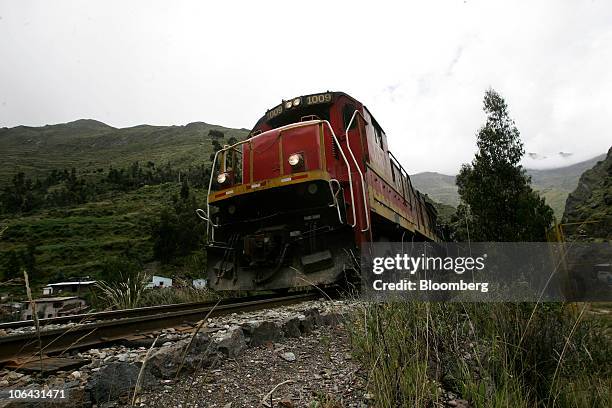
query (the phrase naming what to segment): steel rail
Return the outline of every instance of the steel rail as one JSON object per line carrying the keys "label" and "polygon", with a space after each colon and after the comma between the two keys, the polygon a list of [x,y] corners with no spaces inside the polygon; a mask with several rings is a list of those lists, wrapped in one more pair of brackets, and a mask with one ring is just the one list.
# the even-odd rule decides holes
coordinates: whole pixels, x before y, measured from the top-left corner
{"label": "steel rail", "polygon": [[[52,324],[64,324],[73,322],[88,323],[95,321],[123,318],[133,316],[140,316],[184,310],[203,307],[216,304],[216,301],[208,301],[206,302],[194,302],[165,305],[159,305],[128,309],[112,310],[70,315],[51,318],[44,318],[38,319],[41,327]],[[270,299],[274,297],[278,297],[283,295],[258,295],[240,298],[230,298],[221,300],[218,304],[224,304],[249,301],[253,301],[263,299]],[[8,330],[34,326],[34,320],[22,320],[20,321],[6,322],[0,323],[0,330]]]}
{"label": "steel rail", "polygon": [[202,319],[207,315],[211,317],[240,312],[257,310],[287,305],[318,298],[321,293],[313,292],[254,300],[240,301],[233,303],[204,306],[187,310],[183,310],[129,317],[48,330],[40,331],[40,346],[36,336],[31,332],[23,334],[0,337],[0,363],[5,363],[19,361],[26,357],[35,358],[41,346],[44,353],[49,354],[62,352],[68,349],[75,349],[118,341],[134,335],[142,335],[157,331],[165,328],[194,323]]}

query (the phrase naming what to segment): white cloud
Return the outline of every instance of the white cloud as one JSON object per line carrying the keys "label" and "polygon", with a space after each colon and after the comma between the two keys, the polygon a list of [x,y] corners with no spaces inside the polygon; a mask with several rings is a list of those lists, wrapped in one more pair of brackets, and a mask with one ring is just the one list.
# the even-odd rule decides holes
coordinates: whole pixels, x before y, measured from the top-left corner
{"label": "white cloud", "polygon": [[[367,104],[387,132],[392,147],[410,172],[432,170],[453,173],[474,154],[476,132],[484,119],[481,107],[484,90],[491,86],[504,95],[529,151],[549,159],[525,161],[527,165],[550,166],[580,161],[606,151],[611,142],[607,122],[612,112],[607,100],[612,91],[612,4],[606,1],[455,1],[391,3],[317,1],[301,4],[286,2],[218,2],[180,1],[14,2],[0,1],[0,126],[35,125],[68,121],[83,117],[95,118],[116,126],[129,126],[142,123],[177,124],[199,121],[250,128],[263,112],[283,98],[329,89],[346,91]],[[564,157],[557,153],[562,151],[573,155]]]}

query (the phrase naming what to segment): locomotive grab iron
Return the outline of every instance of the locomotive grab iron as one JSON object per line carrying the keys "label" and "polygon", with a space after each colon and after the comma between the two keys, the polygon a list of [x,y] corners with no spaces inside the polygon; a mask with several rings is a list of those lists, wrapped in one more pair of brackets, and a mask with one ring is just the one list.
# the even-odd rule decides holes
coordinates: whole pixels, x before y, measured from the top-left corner
{"label": "locomotive grab iron", "polygon": [[289,288],[332,284],[342,280],[347,272],[355,269],[361,247],[375,241],[440,241],[436,227],[436,210],[412,185],[408,174],[389,150],[385,133],[366,107],[358,101],[343,92],[325,92],[295,98],[285,101],[268,111],[256,124],[245,140],[219,150],[214,157],[205,210],[198,210],[198,215],[207,222],[208,283],[214,290],[281,290]]}

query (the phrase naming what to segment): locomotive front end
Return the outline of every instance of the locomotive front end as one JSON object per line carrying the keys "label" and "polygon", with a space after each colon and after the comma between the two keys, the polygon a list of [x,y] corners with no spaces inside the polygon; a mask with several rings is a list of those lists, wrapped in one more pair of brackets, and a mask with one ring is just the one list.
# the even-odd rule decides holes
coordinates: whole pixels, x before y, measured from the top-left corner
{"label": "locomotive front end", "polygon": [[208,227],[207,269],[209,286],[216,290],[278,290],[315,284],[320,285],[336,282],[345,269],[349,259],[341,244],[351,238],[351,229],[346,226],[346,208],[341,184],[334,176],[326,155],[334,149],[331,145],[336,137],[327,120],[307,119],[258,133],[232,146],[226,146],[216,153],[207,201],[206,216]]}

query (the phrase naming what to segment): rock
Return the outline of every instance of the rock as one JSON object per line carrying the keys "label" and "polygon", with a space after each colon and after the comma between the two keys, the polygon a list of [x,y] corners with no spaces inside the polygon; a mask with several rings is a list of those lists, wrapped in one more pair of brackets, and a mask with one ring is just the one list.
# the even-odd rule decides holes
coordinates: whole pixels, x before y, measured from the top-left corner
{"label": "rock", "polygon": [[311,317],[313,321],[314,326],[319,326],[323,325],[323,323],[319,310],[316,308],[312,308],[305,311],[304,310],[304,315],[307,317]]}
{"label": "rock", "polygon": [[10,371],[7,376],[8,380],[13,381],[15,381],[19,379],[24,376],[24,374],[13,371]]}
{"label": "rock", "polygon": [[370,393],[365,393],[367,394],[364,394],[363,398],[368,401],[370,401],[374,399],[374,395]]}
{"label": "rock", "polygon": [[[170,346],[161,348],[152,353],[146,364],[147,370],[156,377],[161,378],[174,378],[191,339],[186,339],[177,342]],[[217,351],[214,347],[209,347],[210,339],[205,333],[199,333],[194,340],[184,359],[183,369],[187,370],[194,369],[200,366],[208,366],[213,360],[217,359]]]}
{"label": "rock", "polygon": [[300,330],[302,334],[309,334],[314,329],[315,323],[314,324],[314,319],[310,316],[301,315],[299,318]]}
{"label": "rock", "polygon": [[225,408],[232,408],[232,402],[230,402],[226,404],[222,407]]}
{"label": "rock", "polygon": [[287,408],[293,408],[294,406],[294,405],[291,400],[287,398],[284,398],[279,401],[279,406]]}
{"label": "rock", "polygon": [[77,371],[74,371],[69,375],[73,378],[78,380],[79,379],[80,379],[82,375],[81,372]]}
{"label": "rock", "polygon": [[[86,386],[86,390],[91,394],[91,400],[95,403],[102,403],[115,400],[121,396],[126,395],[134,388],[141,368],[139,364],[135,364],[123,362],[114,362],[93,373],[90,380]],[[156,382],[154,377],[145,371],[142,378],[142,386],[152,385]]]}
{"label": "rock", "polygon": [[242,328],[235,326],[229,328],[226,333],[222,334],[215,339],[215,341],[217,344],[217,350],[224,354],[225,356],[230,358],[234,358],[240,354],[246,347],[246,343],[244,335]]}
{"label": "rock", "polygon": [[300,327],[300,320],[296,317],[283,321],[282,326],[282,330],[285,337],[300,337],[302,333],[301,334]]}
{"label": "rock", "polygon": [[285,361],[292,362],[296,360],[296,357],[294,353],[292,352],[287,352],[280,354],[280,357],[284,359]]}
{"label": "rock", "polygon": [[470,406],[469,402],[465,400],[461,399],[452,399],[454,400],[450,400],[445,403],[449,406],[459,408],[469,408]]}
{"label": "rock", "polygon": [[335,326],[339,324],[342,320],[343,318],[341,314],[333,312],[326,312],[320,314],[320,319],[323,325],[331,326]]}
{"label": "rock", "polygon": [[0,383],[0,387],[7,387],[9,385],[9,381],[5,380],[1,380]]}
{"label": "rock", "polygon": [[126,354],[121,354],[117,356],[118,360],[118,361],[122,362],[126,362],[128,359],[128,355]]}
{"label": "rock", "polygon": [[281,338],[282,336],[281,328],[274,322],[270,321],[263,321],[261,322],[249,322],[243,325],[242,328],[244,332],[250,339],[249,343],[251,347],[254,347],[262,345],[266,343],[275,341]]}

